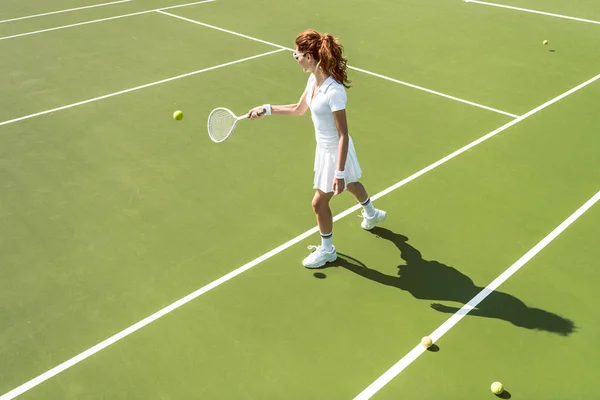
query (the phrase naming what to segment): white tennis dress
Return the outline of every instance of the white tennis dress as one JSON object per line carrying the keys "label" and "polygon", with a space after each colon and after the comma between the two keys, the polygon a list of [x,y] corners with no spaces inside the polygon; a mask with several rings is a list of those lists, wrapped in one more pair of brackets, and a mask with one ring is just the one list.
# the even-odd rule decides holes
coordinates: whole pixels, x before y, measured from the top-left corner
{"label": "white tennis dress", "polygon": [[[333,114],[333,112],[345,109],[347,101],[346,88],[332,77],[327,78],[311,98],[317,80],[312,73],[308,79],[306,89],[307,93],[306,102],[311,111],[312,119],[315,129],[316,145],[314,169],[314,189],[318,189],[324,192],[333,192],[334,174],[337,167],[339,144],[339,137]],[[345,185],[358,181],[362,173],[351,137],[350,136],[345,166]]]}

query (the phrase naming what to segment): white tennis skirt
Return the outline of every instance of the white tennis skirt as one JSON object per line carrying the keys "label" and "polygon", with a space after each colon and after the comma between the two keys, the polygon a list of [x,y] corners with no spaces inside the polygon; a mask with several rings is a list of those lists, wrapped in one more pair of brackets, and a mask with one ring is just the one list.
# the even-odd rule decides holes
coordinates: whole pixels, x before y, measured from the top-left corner
{"label": "white tennis skirt", "polygon": [[[334,173],[337,168],[339,145],[339,140],[331,143],[317,143],[315,154],[313,189],[318,189],[326,193],[333,192]],[[351,137],[349,137],[349,143],[345,166],[345,183],[346,187],[350,183],[356,182],[361,178],[362,172]]]}

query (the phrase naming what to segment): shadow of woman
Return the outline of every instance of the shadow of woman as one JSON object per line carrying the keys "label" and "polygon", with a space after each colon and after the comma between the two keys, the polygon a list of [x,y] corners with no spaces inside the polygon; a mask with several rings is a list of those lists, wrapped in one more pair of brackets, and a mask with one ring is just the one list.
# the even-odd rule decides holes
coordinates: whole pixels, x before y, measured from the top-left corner
{"label": "shadow of woman", "polygon": [[[369,232],[393,243],[398,249],[405,264],[398,266],[398,276],[387,275],[368,267],[359,261],[340,253],[338,260],[332,264],[349,270],[368,279],[409,292],[414,297],[418,299],[437,301],[430,306],[436,311],[446,313],[456,313],[461,308],[444,305],[436,302],[443,301],[450,301],[466,304],[473,298],[481,292],[488,289],[474,285],[472,279],[454,268],[433,260],[424,260],[418,250],[407,243],[408,238],[384,228],[377,227]],[[497,291],[491,291],[486,298],[470,311],[469,315],[482,317],[502,319],[522,328],[545,331],[565,336],[574,332],[575,326],[572,321],[550,312],[540,309],[527,306],[524,302],[509,294]]]}

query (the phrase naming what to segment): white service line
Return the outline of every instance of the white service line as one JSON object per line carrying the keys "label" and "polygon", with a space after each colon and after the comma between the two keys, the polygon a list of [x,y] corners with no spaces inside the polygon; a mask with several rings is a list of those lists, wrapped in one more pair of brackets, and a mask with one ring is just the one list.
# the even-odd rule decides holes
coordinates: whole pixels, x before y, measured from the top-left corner
{"label": "white service line", "polygon": [[559,18],[572,20],[600,25],[600,21],[586,19],[574,17],[558,14],[535,10],[517,7],[487,2],[475,0],[464,0],[465,2],[497,7],[502,8],[520,11],[538,14]]}
{"label": "white service line", "polygon": [[293,49],[286,47],[270,42],[243,34],[222,28],[195,20],[176,15],[171,13],[165,12],[162,10],[157,10],[157,12],[165,15],[185,21],[205,27],[216,30],[233,35],[254,41],[258,42],[289,51],[293,51]]}
{"label": "white service line", "polygon": [[[216,280],[193,292],[127,328],[110,337],[68,360],[36,377],[0,397],[0,400],[10,400],[47,380],[113,344],[180,307],[248,270],[266,260],[280,253],[295,244],[318,232],[318,227],[314,227],[257,258],[236,269]],[[392,186],[372,196],[373,201],[380,198],[462,153],[522,120],[532,115],[600,78],[600,74],[597,76],[534,109],[523,116],[510,122],[502,127],[465,146],[440,160]],[[357,204],[334,217],[334,221],[338,221],[345,216],[358,210],[361,206]],[[282,48],[273,52],[283,51]]]}
{"label": "white service line", "polygon": [[10,22],[28,19],[44,16],[75,11],[80,10],[100,7],[134,1],[132,0],[120,0],[112,2],[79,7],[75,8],[67,9],[56,11],[39,14],[9,19],[0,21],[0,24]]}
{"label": "white service line", "polygon": [[[431,338],[434,343],[438,340],[461,320],[466,315],[488,296],[549,244],[596,203],[600,200],[600,190],[590,199],[576,211],[565,220],[531,249],[487,286],[459,310],[449,318],[430,335]],[[427,350],[420,343],[358,395],[353,400],[368,400]]]}
{"label": "white service line", "polygon": [[283,51],[282,49],[279,49],[249,57],[226,63],[202,69],[184,74],[158,81],[146,84],[132,88],[94,98],[67,105],[44,111],[5,121],[0,122],[0,126],[6,125],[20,121],[63,110],[104,99],[135,91],[157,85],[179,79],[228,66],[273,54]]}
{"label": "white service line", "polygon": [[[518,118],[517,115],[486,106],[445,94],[419,86],[405,82],[359,68],[348,66],[348,68],[354,70],[396,83],[433,94],[457,101],[477,107],[490,111],[502,114],[514,118]],[[250,36],[212,25],[166,12],[158,10],[159,13],[208,28],[213,29],[237,36],[286,50],[293,51],[293,49],[289,48],[270,42]]]}
{"label": "white service line", "polygon": [[513,118],[517,118],[520,116],[500,110],[476,103],[453,96],[449,95],[412,84],[395,79],[382,75],[358,68],[350,66],[348,68],[390,81],[413,88],[433,94],[460,102],[477,107],[508,116]]}
{"label": "white service line", "polygon": [[110,17],[94,20],[78,23],[45,29],[17,34],[8,36],[0,37],[0,40],[5,40],[47,32],[59,30],[101,22],[123,18],[139,15],[156,12],[156,11],[179,8],[200,4],[205,3],[213,2],[217,0],[204,0],[191,3],[184,4],[155,9],[121,15]]}

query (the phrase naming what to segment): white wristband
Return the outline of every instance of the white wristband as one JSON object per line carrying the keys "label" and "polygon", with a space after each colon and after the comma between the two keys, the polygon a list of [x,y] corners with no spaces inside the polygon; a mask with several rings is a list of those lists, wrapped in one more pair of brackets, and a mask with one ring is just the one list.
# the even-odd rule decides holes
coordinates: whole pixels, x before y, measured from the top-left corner
{"label": "white wristband", "polygon": [[345,179],[345,171],[342,171],[336,170],[334,174],[334,178],[337,179]]}
{"label": "white wristband", "polygon": [[271,115],[271,105],[269,104],[265,104],[261,106],[265,109],[265,116]]}

